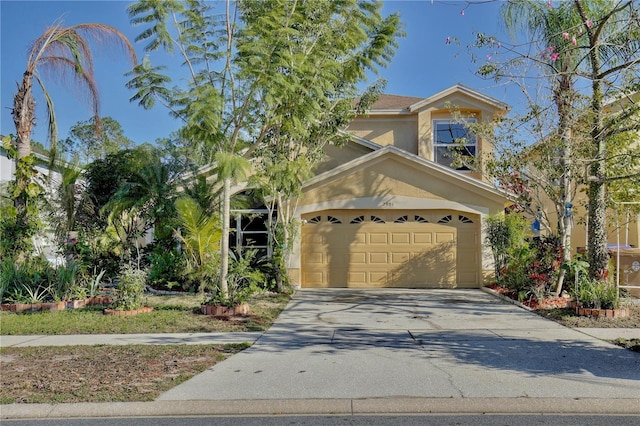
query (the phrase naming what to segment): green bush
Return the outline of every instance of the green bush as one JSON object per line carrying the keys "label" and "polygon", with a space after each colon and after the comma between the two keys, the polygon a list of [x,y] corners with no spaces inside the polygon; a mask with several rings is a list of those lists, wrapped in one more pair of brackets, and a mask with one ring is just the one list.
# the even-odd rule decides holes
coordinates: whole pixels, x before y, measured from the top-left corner
{"label": "green bush", "polygon": [[615,285],[611,283],[594,279],[586,279],[580,281],[577,290],[576,299],[584,308],[599,309],[615,309],[619,307],[619,302],[618,291]]}
{"label": "green bush", "polygon": [[117,289],[118,288],[117,296],[114,305],[115,309],[120,310],[134,310],[143,307],[144,301],[144,292],[146,285],[146,279],[147,275],[145,271],[126,266],[121,272],[119,276]]}

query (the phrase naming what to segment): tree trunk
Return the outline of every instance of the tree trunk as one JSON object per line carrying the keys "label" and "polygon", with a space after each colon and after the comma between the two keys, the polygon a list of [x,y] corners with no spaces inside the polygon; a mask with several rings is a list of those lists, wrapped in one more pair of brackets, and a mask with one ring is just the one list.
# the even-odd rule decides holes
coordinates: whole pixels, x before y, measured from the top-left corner
{"label": "tree trunk", "polygon": [[228,283],[229,258],[229,247],[230,225],[230,209],[231,187],[231,177],[225,177],[223,181],[223,200],[222,223],[221,254],[220,277],[220,291],[223,299],[227,299],[229,296]]}
{"label": "tree trunk", "polygon": [[18,160],[31,154],[30,140],[32,129],[35,123],[35,101],[32,92],[32,74],[28,71],[24,73],[22,82],[14,98],[12,114],[16,130],[17,142]]}
{"label": "tree trunk", "polygon": [[[559,118],[559,128],[562,153],[560,161],[560,167],[562,171],[561,182],[561,200],[562,206],[558,223],[563,256],[563,264],[568,264],[571,260],[571,245],[572,225],[573,221],[572,214],[572,167],[571,158],[573,153],[572,146],[571,113],[573,106],[573,91],[572,84],[568,77],[562,76],[554,97],[557,106]],[[565,268],[560,268],[554,293],[557,298],[561,294],[565,276]]]}
{"label": "tree trunk", "polygon": [[[606,224],[606,208],[605,175],[606,142],[603,133],[603,83],[600,75],[602,66],[598,41],[598,35],[587,28],[589,37],[589,48],[590,76],[592,83],[591,105],[592,119],[591,138],[593,145],[592,157],[594,160],[590,167],[589,185],[588,192],[589,197],[588,206],[588,238],[587,245],[590,277],[602,280],[606,277],[608,262]],[[581,16],[586,16],[581,0],[574,0],[575,5]]]}

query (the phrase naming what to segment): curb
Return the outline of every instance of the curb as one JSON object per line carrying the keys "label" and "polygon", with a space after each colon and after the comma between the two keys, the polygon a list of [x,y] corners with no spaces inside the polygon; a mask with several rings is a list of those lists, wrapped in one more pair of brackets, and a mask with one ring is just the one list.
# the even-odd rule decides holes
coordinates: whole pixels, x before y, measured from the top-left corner
{"label": "curb", "polygon": [[530,312],[533,312],[533,309],[523,304],[516,300],[510,298],[491,289],[492,288],[484,287],[479,288],[484,292],[491,295],[496,297],[506,302],[510,303]]}
{"label": "curb", "polygon": [[587,398],[583,399],[565,398],[416,398],[398,397],[393,398],[337,399],[236,400],[211,400],[93,403],[51,404],[19,404],[1,405],[2,410],[1,419],[111,418],[116,417],[202,416],[231,415],[303,415],[308,414],[327,415],[406,414],[589,414],[640,415],[640,398],[614,399]]}

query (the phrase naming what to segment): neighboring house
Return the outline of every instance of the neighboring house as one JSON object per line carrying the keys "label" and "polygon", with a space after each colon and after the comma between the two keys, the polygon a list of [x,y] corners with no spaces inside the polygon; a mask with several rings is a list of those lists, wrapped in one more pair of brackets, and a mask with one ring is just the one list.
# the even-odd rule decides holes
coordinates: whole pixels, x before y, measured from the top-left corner
{"label": "neighboring house", "polygon": [[[0,146],[0,205],[4,205],[12,202],[7,193],[7,186],[9,182],[15,179],[15,160],[9,159],[6,150]],[[45,230],[34,237],[34,245],[38,254],[43,254],[52,264],[60,264],[63,260],[57,253],[57,248],[53,234],[49,231]],[[58,170],[51,170],[48,165],[49,161],[48,155],[34,149],[34,154],[36,158],[35,166],[39,176],[45,177],[48,183],[44,185],[45,191],[50,192],[57,185],[61,182],[62,176]]]}
{"label": "neighboring house", "polygon": [[492,258],[483,234],[483,223],[487,215],[501,212],[508,203],[502,194],[478,175],[465,170],[453,170],[449,151],[454,139],[467,138],[463,154],[478,156],[492,148],[487,142],[466,134],[465,126],[452,118],[452,107],[475,120],[490,122],[508,111],[508,105],[463,86],[457,85],[427,98],[382,95],[366,116],[356,118],[347,130],[354,138],[344,147],[327,146],[325,160],[317,167],[316,176],[304,184],[297,211],[301,229],[290,260],[289,269],[293,285],[305,287],[382,287],[479,288],[493,271]]}

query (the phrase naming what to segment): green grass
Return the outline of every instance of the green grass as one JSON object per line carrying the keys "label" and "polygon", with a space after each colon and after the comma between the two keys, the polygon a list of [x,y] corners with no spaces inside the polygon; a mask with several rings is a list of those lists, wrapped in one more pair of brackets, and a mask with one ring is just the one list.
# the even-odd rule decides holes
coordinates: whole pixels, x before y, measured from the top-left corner
{"label": "green grass", "polygon": [[243,321],[232,321],[220,320],[201,314],[199,308],[202,298],[194,295],[174,296],[149,296],[146,304],[154,308],[153,312],[131,316],[112,316],[103,314],[104,307],[94,306],[78,309],[71,309],[55,312],[32,312],[26,313],[0,312],[0,335],[52,335],[75,334],[111,334],[221,332],[263,331],[269,328],[286,305],[290,297],[286,295],[276,295],[267,294],[255,296],[249,300],[251,315]]}

